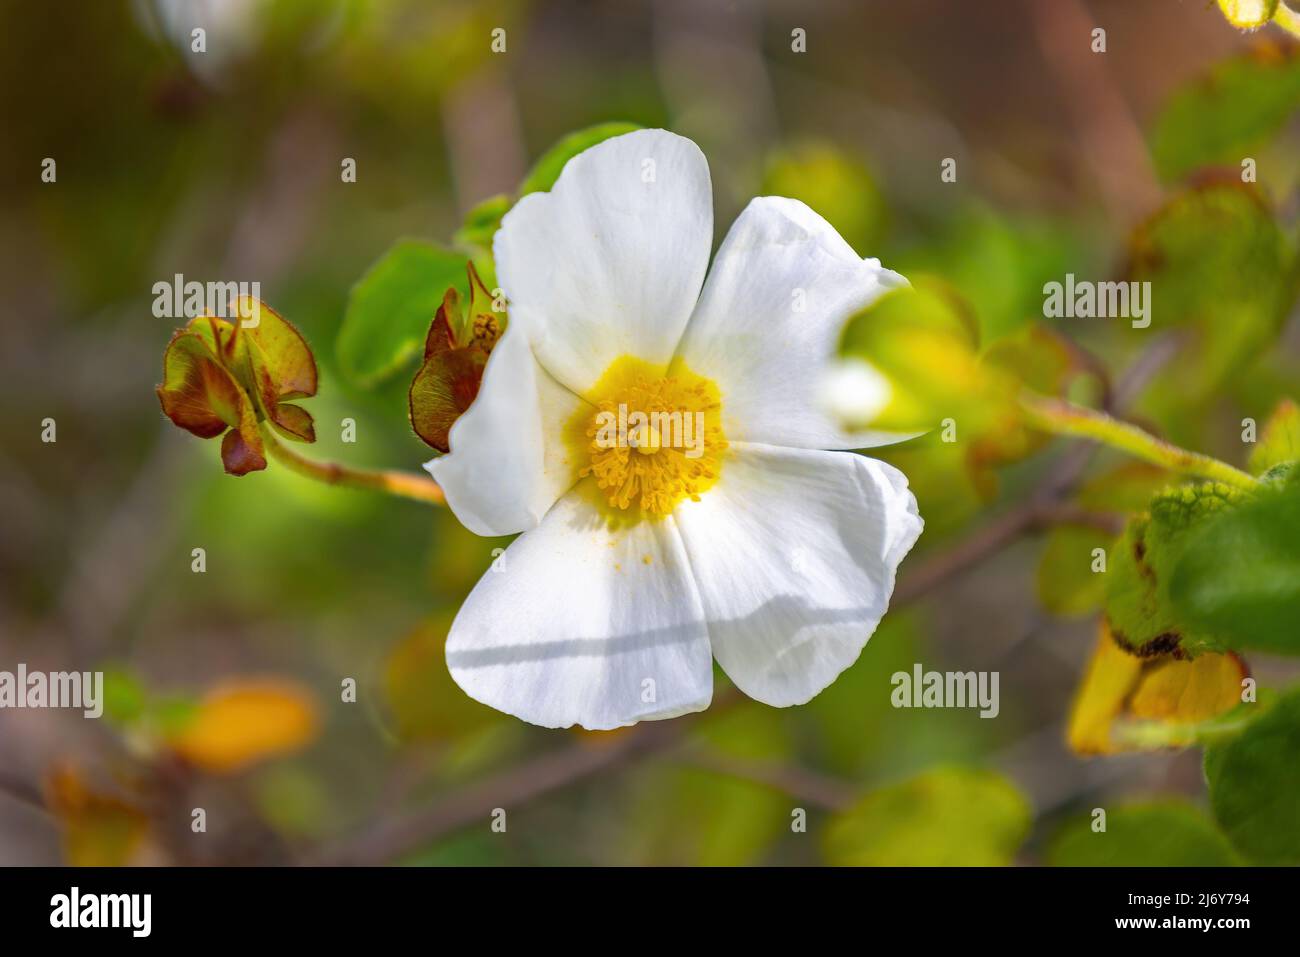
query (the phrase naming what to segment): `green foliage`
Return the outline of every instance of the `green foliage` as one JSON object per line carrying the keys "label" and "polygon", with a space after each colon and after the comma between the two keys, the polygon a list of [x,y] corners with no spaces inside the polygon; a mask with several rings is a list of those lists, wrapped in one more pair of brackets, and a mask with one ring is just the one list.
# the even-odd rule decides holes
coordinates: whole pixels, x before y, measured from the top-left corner
{"label": "green foliage", "polygon": [[1226,61],[1195,86],[1176,92],[1157,120],[1151,138],[1151,151],[1158,171],[1165,180],[1176,179],[1203,165],[1226,164],[1236,167],[1281,128],[1300,105],[1300,57],[1264,47],[1238,59]]}
{"label": "green foliage", "polygon": [[[1094,570],[1094,549],[1101,548],[1109,556],[1116,537],[1101,529],[1088,525],[1059,524],[1048,532],[1037,572],[1037,586],[1039,598],[1044,607],[1054,614],[1073,617],[1092,613],[1104,602],[1107,576]],[[1168,483],[1167,472],[1144,463],[1127,463],[1087,481],[1076,497],[1077,504],[1083,509],[1100,514],[1143,510],[1151,497]]]}
{"label": "green foliage", "polygon": [[1199,632],[1216,634],[1228,646],[1295,655],[1300,653],[1300,482],[1294,478],[1273,482],[1256,497],[1199,528],[1171,568],[1170,600],[1179,617]]}
{"label": "green foliage", "polygon": [[1296,292],[1292,252],[1268,204],[1259,191],[1234,177],[1209,181],[1177,195],[1136,230],[1130,240],[1128,280],[1151,282],[1151,331],[1186,328],[1190,338],[1176,366],[1166,371],[1143,404],[1147,412],[1166,425],[1177,440],[1198,433],[1203,406],[1222,393],[1223,387],[1275,339]]}
{"label": "green foliage", "polygon": [[1080,816],[1062,828],[1053,840],[1047,855],[1048,862],[1054,866],[1088,867],[1093,866],[1151,866],[1166,867],[1231,866],[1241,863],[1226,838],[1202,812],[1184,801],[1169,800],[1119,807],[1107,811],[1105,831],[1093,832],[1091,817]]}
{"label": "green foliage", "polygon": [[144,714],[147,702],[147,693],[143,685],[133,673],[122,667],[113,667],[104,670],[103,700],[103,713],[108,720],[121,725],[127,725],[140,719]]}
{"label": "green foliage", "polygon": [[1249,459],[1249,467],[1253,474],[1260,475],[1279,465],[1300,461],[1300,408],[1290,397],[1280,401],[1258,436],[1258,442]]}
{"label": "green foliage", "polygon": [[430,324],[449,287],[465,288],[466,256],[418,239],[403,239],[394,244],[353,287],[335,347],[340,370],[356,386],[371,389],[406,369],[421,352]]}
{"label": "green foliage", "polygon": [[887,208],[876,179],[865,164],[832,144],[821,142],[803,142],[774,153],[767,161],[761,188],[762,194],[789,197],[801,200],[828,220],[851,246],[862,255],[872,256],[884,232]]}
{"label": "green foliage", "polygon": [[446,613],[431,618],[420,625],[394,647],[385,665],[384,686],[385,699],[398,736],[405,741],[448,741],[468,736],[508,720],[498,712],[466,696],[453,682],[445,663],[445,643],[453,615]]}
{"label": "green foliage", "polygon": [[[968,487],[960,497],[989,500],[997,488],[993,468],[1021,460],[1044,444],[1043,433],[1030,429],[1019,400],[1024,389],[1052,395],[1062,393],[1079,370],[1076,354],[1061,337],[1040,323],[1024,324],[980,350],[979,321],[963,298],[949,284],[931,277],[917,276],[911,285],[888,292],[849,319],[841,338],[841,355],[869,366],[887,385],[886,398],[879,407],[837,410],[844,425],[851,429],[872,428],[903,433],[940,429],[939,443],[918,444],[901,451],[902,458],[920,458],[925,463],[914,470],[923,483],[926,473],[955,465],[963,471]],[[897,454],[883,453],[888,460],[902,467]]]}
{"label": "green foliage", "polygon": [[1283,695],[1272,708],[1237,735],[1206,748],[1205,771],[1213,812],[1235,847],[1253,861],[1268,864],[1300,864],[1300,688]]}
{"label": "green foliage", "polygon": [[1242,502],[1245,492],[1217,482],[1171,488],[1153,498],[1146,512],[1133,516],[1111,555],[1106,590],[1106,610],[1115,639],[1132,650],[1148,654],[1175,650],[1191,655],[1232,647],[1213,631],[1199,628],[1184,620],[1169,594],[1173,571],[1185,547],[1191,531],[1207,522],[1210,518]]}
{"label": "green foliage", "polygon": [[889,381],[890,397],[884,410],[867,410],[867,417],[850,425],[898,431],[912,431],[936,427],[942,418],[952,414],[985,386],[978,368],[976,322],[961,299],[941,281],[917,277],[911,285],[890,291],[850,319],[841,337],[841,354],[868,362]]}
{"label": "green foliage", "polygon": [[1102,530],[1088,526],[1063,524],[1053,527],[1046,537],[1043,553],[1037,571],[1036,582],[1039,599],[1045,609],[1053,614],[1068,617],[1075,617],[1092,614],[1104,599],[1107,578],[1094,570],[1094,550],[1100,548],[1107,552],[1114,538]]}
{"label": "green foliage", "polygon": [[826,689],[798,711],[799,719],[808,724],[801,736],[811,751],[810,760],[822,771],[850,781],[864,780],[884,766],[903,774],[939,764],[963,760],[997,740],[1006,722],[983,720],[962,709],[897,709],[891,704],[892,676],[899,671],[911,673],[915,662],[926,661],[931,650],[925,646],[926,618],[910,609],[898,606],[885,617],[860,657]]}
{"label": "green foliage", "polygon": [[512,198],[504,194],[499,194],[482,201],[468,212],[460,229],[454,234],[453,241],[458,247],[467,249],[477,254],[476,258],[491,257],[493,238],[505,214],[513,204]]}
{"label": "green foliage", "polygon": [[558,179],[566,163],[575,156],[607,139],[640,129],[638,124],[626,122],[605,122],[574,132],[562,138],[538,159],[525,177],[519,188],[518,195],[523,196],[534,192],[550,190]]}
{"label": "green foliage", "polygon": [[701,766],[680,766],[636,782],[629,852],[631,859],[650,864],[696,864],[710,866],[735,866],[759,863],[775,840],[790,827],[791,799],[770,786],[728,773],[728,760],[768,767],[788,759],[791,746],[779,712],[749,704],[703,723],[696,746]]}
{"label": "green foliage", "polygon": [[944,277],[971,305],[980,325],[979,340],[987,344],[1019,328],[1034,316],[1042,317],[1043,303],[1042,288],[1048,281],[1059,281],[1066,272],[1080,273],[1090,266],[1090,258],[1077,233],[1049,220],[1006,216],[984,206],[973,203],[960,209],[953,219],[935,227],[932,239],[921,246],[904,246],[884,259],[887,265],[909,276],[927,273]]}
{"label": "green foliage", "polygon": [[871,792],[852,808],[836,817],[825,832],[823,845],[826,858],[833,864],[876,866],[993,866],[1009,864],[1028,832],[1032,813],[1027,801],[1011,783],[996,773],[954,767],[930,770],[907,781]]}
{"label": "green foliage", "polygon": [[[427,341],[430,326],[450,287],[464,294],[474,292],[464,279],[467,258],[479,266],[490,283],[496,281],[491,252],[492,238],[513,201],[503,194],[482,201],[471,210],[452,240],[463,252],[448,250],[424,240],[409,238],[396,242],[353,287],[336,343],[336,353],[341,371],[353,385],[370,390],[406,370]],[[568,160],[602,140],[641,128],[631,123],[611,122],[593,126],[565,136],[540,157],[519,187],[518,196],[551,189]],[[465,405],[457,398],[444,396],[439,405]],[[440,426],[435,432],[444,447],[446,427]],[[482,363],[477,361],[472,377],[476,386]],[[466,365],[460,356],[445,361]]]}

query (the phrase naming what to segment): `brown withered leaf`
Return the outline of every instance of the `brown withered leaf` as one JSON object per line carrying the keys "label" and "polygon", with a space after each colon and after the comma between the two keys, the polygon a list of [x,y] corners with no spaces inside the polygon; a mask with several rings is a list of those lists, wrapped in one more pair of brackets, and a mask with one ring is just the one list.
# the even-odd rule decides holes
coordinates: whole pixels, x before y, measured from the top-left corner
{"label": "brown withered leaf", "polygon": [[226,434],[222,442],[221,455],[225,471],[229,474],[238,476],[265,469],[267,465],[262,438],[254,423],[240,428],[232,428]]}
{"label": "brown withered leaf", "polygon": [[241,421],[240,407],[245,398],[238,382],[219,362],[200,335],[179,329],[169,342],[164,355],[164,382],[156,388],[163,411],[176,425],[202,438],[213,438]]}
{"label": "brown withered leaf", "polygon": [[307,411],[284,400],[314,396],[318,385],[318,368],[309,346],[296,328],[267,305],[245,296],[235,303],[237,321],[208,316],[199,317],[174,334],[164,356],[164,382],[156,389],[164,412],[177,425],[204,439],[224,434],[221,451],[225,471],[236,476],[266,468],[267,463],[259,422],[267,421],[281,434],[296,441],[315,442],[314,422]]}
{"label": "brown withered leaf", "polygon": [[291,323],[270,307],[250,297],[243,297],[235,303],[240,320],[236,337],[250,348],[250,356],[255,366],[265,370],[270,380],[275,384],[277,398],[284,399],[310,397],[315,395],[318,387],[318,371],[314,356],[304,337]]}
{"label": "brown withered leaf", "polygon": [[60,825],[65,859],[71,866],[120,866],[136,862],[149,837],[149,818],[142,809],[116,796],[100,793],[89,787],[78,769],[66,764],[51,769],[44,783],[46,805]]}
{"label": "brown withered leaf", "polygon": [[410,418],[416,434],[430,446],[444,453],[449,451],[449,432],[455,422],[470,406],[477,394],[488,355],[475,345],[437,353],[427,358],[417,373],[409,393]]}
{"label": "brown withered leaf", "polygon": [[502,319],[493,310],[492,298],[471,262],[467,263],[470,293],[467,308],[462,312],[460,298],[455,288],[448,289],[426,336],[423,361],[412,382],[408,396],[410,420],[415,433],[427,444],[441,452],[449,452],[449,433],[456,420],[468,409],[477,395],[488,356],[502,333]]}
{"label": "brown withered leaf", "polygon": [[442,303],[439,307],[426,337],[423,355],[425,360],[433,356],[456,348],[458,338],[456,328],[459,324],[461,312],[458,293],[455,287],[450,287],[446,292]]}
{"label": "brown withered leaf", "polygon": [[230,347],[231,365],[255,399],[260,417],[268,421],[286,438],[310,443],[315,441],[314,423],[310,414],[299,407],[285,404],[284,400],[314,396],[318,386],[318,372],[314,356],[300,332],[290,323],[267,305],[249,297],[244,297],[235,302],[239,323],[234,329]]}

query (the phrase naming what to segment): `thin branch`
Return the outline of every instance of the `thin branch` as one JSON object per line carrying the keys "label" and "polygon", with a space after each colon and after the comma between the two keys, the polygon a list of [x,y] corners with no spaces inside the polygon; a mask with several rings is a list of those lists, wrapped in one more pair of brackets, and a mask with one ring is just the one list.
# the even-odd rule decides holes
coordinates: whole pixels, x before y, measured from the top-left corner
{"label": "thin branch", "polygon": [[44,814],[48,814],[49,810],[39,789],[26,781],[8,772],[0,771],[0,794],[6,795],[14,800],[37,810]]}
{"label": "thin branch", "polygon": [[795,798],[827,810],[842,811],[851,807],[858,798],[858,788],[852,783],[789,763],[761,762],[743,759],[711,749],[691,748],[684,751],[682,757],[685,762],[709,771],[762,784]]}
{"label": "thin branch", "polygon": [[301,475],[323,483],[369,489],[430,504],[445,505],[443,490],[430,478],[401,471],[360,469],[332,462],[323,462],[307,458],[280,442],[270,428],[264,426],[262,432],[266,450],[273,459]]}
{"label": "thin branch", "polygon": [[535,799],[641,756],[665,751],[680,743],[691,722],[650,722],[620,733],[607,743],[581,743],[558,749],[469,785],[450,794],[429,808],[391,817],[347,843],[327,851],[308,864],[353,865],[391,861],[440,836],[480,820],[485,828],[495,807],[502,807],[508,812]]}
{"label": "thin branch", "polygon": [[1058,399],[1025,392],[1021,399],[1021,408],[1027,413],[1030,424],[1045,432],[1094,440],[1180,474],[1208,479],[1247,489],[1253,488],[1259,483],[1251,475],[1210,456],[1181,448],[1150,434],[1138,427],[1101,412]]}

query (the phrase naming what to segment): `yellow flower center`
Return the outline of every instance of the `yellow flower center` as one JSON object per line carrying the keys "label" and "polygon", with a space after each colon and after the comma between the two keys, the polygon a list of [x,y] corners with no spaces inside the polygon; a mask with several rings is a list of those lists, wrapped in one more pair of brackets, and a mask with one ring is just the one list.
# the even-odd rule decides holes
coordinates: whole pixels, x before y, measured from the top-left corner
{"label": "yellow flower center", "polygon": [[608,505],[621,513],[639,512],[648,516],[664,516],[687,498],[696,500],[718,480],[726,444],[721,424],[721,402],[717,384],[676,363],[670,370],[626,355],[614,361],[585,396],[594,408],[585,405],[569,423],[568,434],[575,461],[587,463],[579,470],[580,477],[593,476]]}

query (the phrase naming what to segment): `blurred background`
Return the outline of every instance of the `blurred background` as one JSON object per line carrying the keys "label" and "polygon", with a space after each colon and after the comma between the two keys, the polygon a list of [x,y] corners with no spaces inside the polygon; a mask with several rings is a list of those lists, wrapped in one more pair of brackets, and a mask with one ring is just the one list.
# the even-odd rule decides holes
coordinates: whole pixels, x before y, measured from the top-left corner
{"label": "blurred background", "polygon": [[[534,160],[566,132],[610,120],[665,127],[698,141],[712,167],[718,236],[754,194],[799,196],[832,221],[856,250],[904,273],[940,276],[969,302],[984,337],[1007,335],[1042,314],[1042,284],[1065,275],[1110,279],[1129,267],[1132,232],[1195,172],[1150,147],[1163,110],[1225,62],[1247,55],[1294,70],[1279,31],[1243,36],[1202,0],[723,2],[442,2],[438,0],[110,0],[39,4],[5,0],[0,45],[3,322],[0,326],[0,669],[105,670],[109,705],[100,721],[69,711],[0,710],[0,863],[797,864],[839,860],[830,822],[863,794],[878,794],[869,862],[1064,863],[1070,836],[1096,806],[1176,801],[1193,813],[1205,804],[1199,751],[1178,749],[1082,758],[1065,743],[1070,706],[1098,634],[1095,603],[1043,596],[1044,536],[1008,515],[1052,474],[1117,465],[1056,443],[975,481],[932,445],[890,451],[916,488],[928,529],[904,567],[894,608],[857,663],[810,705],[783,711],[724,695],[708,714],[606,734],[536,729],[470,702],[447,677],[441,647],[454,611],[504,542],[473,537],[445,510],[312,483],[277,467],[238,479],[222,474],[217,447],[172,428],[153,393],[173,321],[153,317],[153,283],[173,278],[259,280],[263,299],[304,331],[321,366],[315,457],[414,470],[431,455],[406,422],[407,370],[379,388],[361,388],[339,372],[334,347],[353,283],[402,235],[447,243],[480,200],[514,191]],[[1153,340],[1122,323],[1074,324],[1064,330],[1094,357],[1148,427],[1241,465],[1240,418],[1260,417],[1299,379],[1295,317],[1212,373],[1174,346],[1143,368]],[[893,709],[889,676],[918,662],[931,670],[1000,671],[1001,714]],[[1295,224],[1300,137],[1292,117],[1258,153],[1260,186],[1278,222]],[[1262,683],[1285,684],[1296,668],[1261,656],[1249,664]],[[939,181],[943,159],[956,159],[957,182]],[[974,773],[988,801],[962,798]],[[342,419],[356,420],[356,443],[340,441]],[[491,830],[493,808],[507,810],[506,833]],[[1090,50],[1095,26],[1106,29],[1105,54]],[[57,181],[41,181],[44,158],[57,161]],[[342,159],[355,159],[356,182],[341,180]],[[191,50],[194,27],[206,30],[206,52]],[[43,420],[55,420],[58,441],[42,442]]]}

